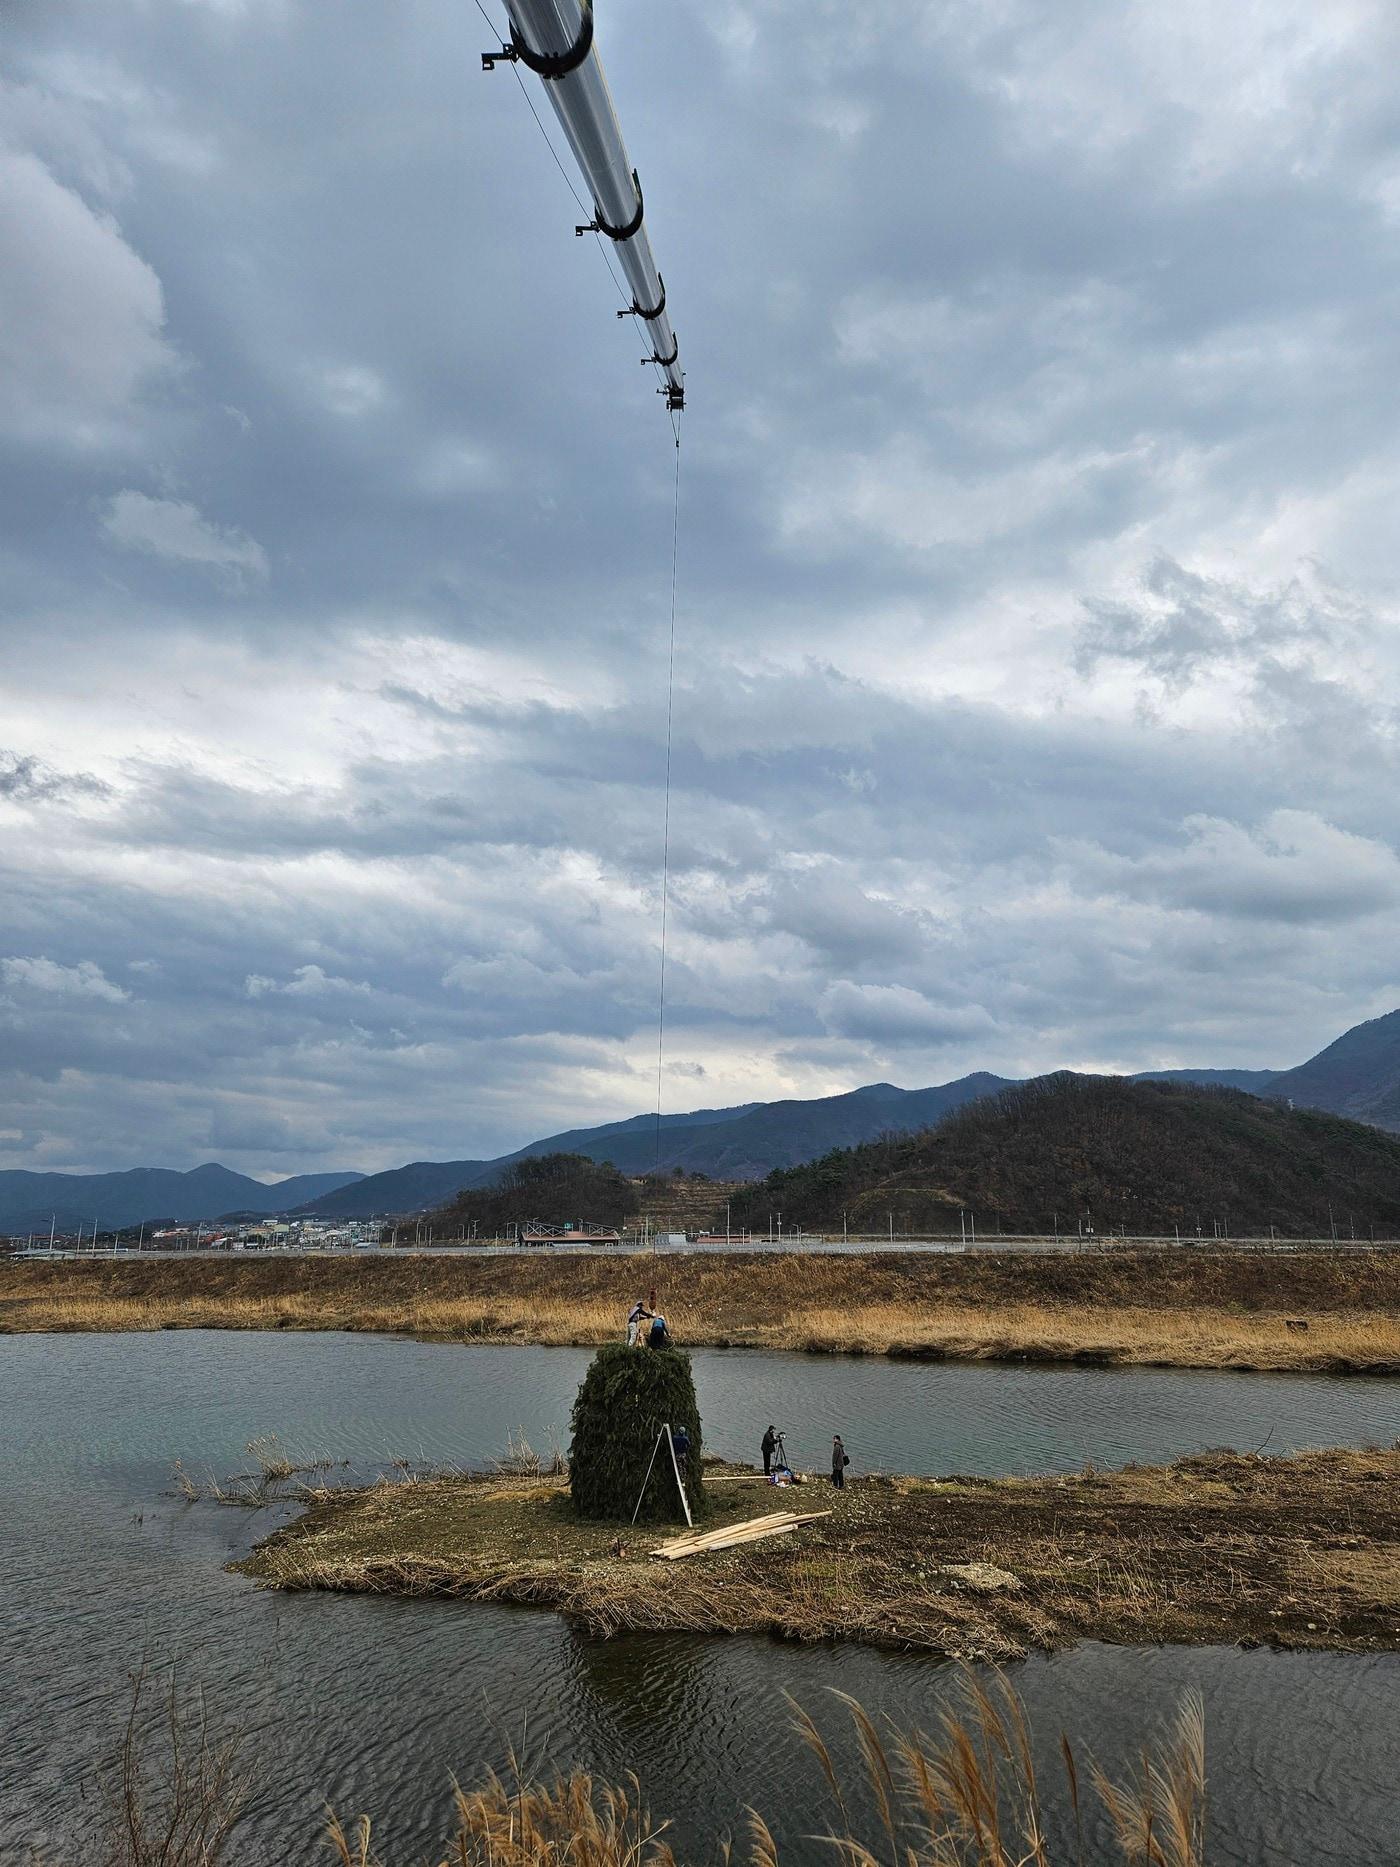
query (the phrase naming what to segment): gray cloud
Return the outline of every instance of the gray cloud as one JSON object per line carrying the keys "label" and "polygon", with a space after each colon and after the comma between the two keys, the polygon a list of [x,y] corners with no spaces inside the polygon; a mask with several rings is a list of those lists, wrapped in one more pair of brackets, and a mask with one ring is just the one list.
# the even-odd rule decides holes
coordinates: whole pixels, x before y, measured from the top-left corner
{"label": "gray cloud", "polygon": [[109,795],[111,787],[91,774],[59,772],[47,766],[34,754],[21,754],[0,748],[0,799],[37,802]]}
{"label": "gray cloud", "polygon": [[263,548],[243,533],[213,525],[190,502],[154,498],[130,489],[115,494],[101,514],[101,531],[114,544],[172,561],[196,564],[235,575],[266,576],[268,567]]}
{"label": "gray cloud", "polygon": [[[676,1104],[826,1092],[884,1075],[912,1084],[969,1069],[1286,1063],[1395,1000],[1396,878],[1400,148],[1389,86],[1400,26],[1380,8],[1055,8],[737,0],[661,13],[621,0],[599,26],[691,375],[684,444],[672,816],[671,1078]],[[254,1171],[494,1152],[544,1130],[645,1107],[653,1068],[673,450],[607,277],[512,82],[473,74],[473,12],[119,3],[97,15],[66,0],[14,22],[0,163],[0,544],[5,570],[0,755],[0,956],[0,1162],[29,1165],[191,1164],[216,1152]]]}

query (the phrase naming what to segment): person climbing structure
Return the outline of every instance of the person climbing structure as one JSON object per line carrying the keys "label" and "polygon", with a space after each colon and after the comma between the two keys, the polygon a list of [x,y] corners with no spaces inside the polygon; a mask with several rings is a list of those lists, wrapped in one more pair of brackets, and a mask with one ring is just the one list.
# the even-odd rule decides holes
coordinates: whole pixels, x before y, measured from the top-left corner
{"label": "person climbing structure", "polygon": [[628,1315],[627,1324],[627,1345],[632,1348],[638,1345],[642,1321],[652,1319],[652,1312],[639,1296]]}

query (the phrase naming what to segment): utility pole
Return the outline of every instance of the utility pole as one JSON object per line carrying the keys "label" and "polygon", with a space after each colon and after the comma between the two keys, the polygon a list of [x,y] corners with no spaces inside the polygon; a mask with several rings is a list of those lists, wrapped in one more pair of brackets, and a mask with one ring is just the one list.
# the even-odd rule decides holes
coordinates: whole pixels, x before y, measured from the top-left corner
{"label": "utility pole", "polygon": [[893,1244],[893,1216],[892,1211],[888,1214],[889,1222],[889,1239],[891,1248]]}
{"label": "utility pole", "polygon": [[848,1244],[848,1214],[847,1209],[843,1209],[843,1245]]}

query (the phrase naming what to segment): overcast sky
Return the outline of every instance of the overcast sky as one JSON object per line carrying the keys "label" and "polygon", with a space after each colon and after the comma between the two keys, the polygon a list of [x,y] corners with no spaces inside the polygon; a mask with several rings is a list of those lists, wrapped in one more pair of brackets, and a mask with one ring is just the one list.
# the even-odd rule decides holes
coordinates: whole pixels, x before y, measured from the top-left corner
{"label": "overcast sky", "polygon": [[[1295,1064],[1351,1023],[1400,1003],[1396,584],[1400,566],[1400,9],[1352,0],[1052,0],[598,0],[598,32],[688,369],[682,461],[667,1108],[945,1080],[971,1070]],[[640,345],[509,70],[480,74],[488,31],[468,1],[10,0],[0,118],[0,1166],[87,1169],[218,1160],[261,1175],[493,1154],[555,1128],[637,1113],[653,1102],[672,441]]]}

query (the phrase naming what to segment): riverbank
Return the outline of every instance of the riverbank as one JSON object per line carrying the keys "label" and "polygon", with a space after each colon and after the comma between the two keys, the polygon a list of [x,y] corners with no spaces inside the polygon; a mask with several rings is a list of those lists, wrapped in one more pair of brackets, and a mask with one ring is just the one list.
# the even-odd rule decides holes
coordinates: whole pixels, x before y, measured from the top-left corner
{"label": "riverbank", "polygon": [[1005,1660],[1090,1640],[1120,1644],[1253,1644],[1354,1652],[1400,1650],[1400,1451],[1324,1451],[1277,1459],[1219,1451],[1161,1466],[1028,1479],[857,1478],[842,1493],[815,1481],[789,1491],[729,1476],[710,1479],[711,1527],[783,1509],[832,1513],[783,1537],[667,1563],[650,1555],[669,1532],[577,1521],[561,1478],[452,1476],[320,1495],[301,1519],[271,1537],[238,1567],[266,1586],[535,1604],[554,1609],[599,1637],[635,1631],[768,1634],[799,1641],[837,1639],[963,1658]]}
{"label": "riverbank", "polygon": [[443,1256],[378,1253],[355,1258],[247,1257],[0,1263],[0,1333],[188,1328],[369,1331],[477,1343],[591,1347],[618,1338],[630,1302],[654,1289],[679,1341],[689,1345],[942,1358],[1381,1374],[1400,1374],[1400,1253],[1190,1249],[1054,1254],[800,1256],[796,1254]]}

